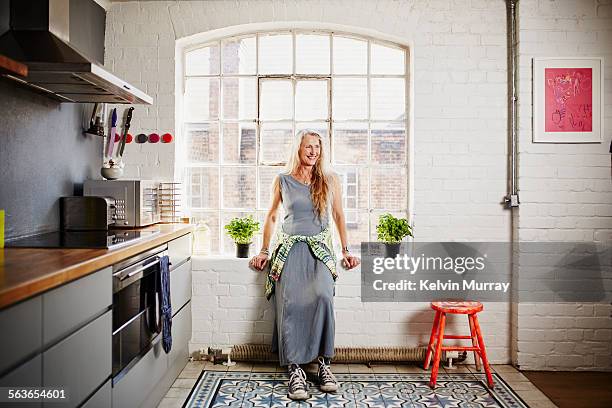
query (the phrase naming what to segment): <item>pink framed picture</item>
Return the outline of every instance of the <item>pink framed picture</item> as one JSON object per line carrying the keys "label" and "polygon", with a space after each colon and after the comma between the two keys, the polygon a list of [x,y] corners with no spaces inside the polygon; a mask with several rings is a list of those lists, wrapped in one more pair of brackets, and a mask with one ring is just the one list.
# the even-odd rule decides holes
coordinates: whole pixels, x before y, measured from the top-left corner
{"label": "pink framed picture", "polygon": [[599,58],[535,58],[533,67],[533,141],[544,143],[601,143],[603,131],[602,109],[603,105],[603,60]]}

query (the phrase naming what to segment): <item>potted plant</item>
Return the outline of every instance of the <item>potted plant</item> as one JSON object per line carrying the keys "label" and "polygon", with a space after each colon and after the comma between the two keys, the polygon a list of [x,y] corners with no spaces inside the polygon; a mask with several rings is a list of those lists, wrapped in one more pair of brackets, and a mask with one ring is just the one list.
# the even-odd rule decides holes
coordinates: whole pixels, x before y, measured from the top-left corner
{"label": "potted plant", "polygon": [[413,237],[412,228],[409,224],[407,219],[403,218],[397,218],[388,213],[380,215],[378,224],[376,228],[377,232],[377,239],[385,244],[385,257],[394,257],[399,253],[401,241],[407,236]]}
{"label": "potted plant", "polygon": [[254,234],[259,231],[259,222],[254,220],[252,216],[249,216],[241,218],[233,218],[229,223],[224,226],[228,234],[236,244],[237,250],[235,255],[239,258],[248,258],[249,254],[249,247],[252,242]]}

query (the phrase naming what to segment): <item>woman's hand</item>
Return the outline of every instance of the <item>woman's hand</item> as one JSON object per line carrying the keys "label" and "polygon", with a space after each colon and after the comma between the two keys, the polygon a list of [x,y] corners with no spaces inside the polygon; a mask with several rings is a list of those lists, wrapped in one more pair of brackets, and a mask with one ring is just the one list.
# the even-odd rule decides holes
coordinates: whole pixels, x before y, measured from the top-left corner
{"label": "woman's hand", "polygon": [[267,264],[269,260],[267,254],[263,253],[259,253],[259,254],[255,256],[250,260],[249,265],[259,270],[263,270]]}
{"label": "woman's hand", "polygon": [[360,264],[360,260],[358,257],[354,256],[349,253],[343,253],[343,259],[342,263],[344,267],[348,270],[352,269]]}

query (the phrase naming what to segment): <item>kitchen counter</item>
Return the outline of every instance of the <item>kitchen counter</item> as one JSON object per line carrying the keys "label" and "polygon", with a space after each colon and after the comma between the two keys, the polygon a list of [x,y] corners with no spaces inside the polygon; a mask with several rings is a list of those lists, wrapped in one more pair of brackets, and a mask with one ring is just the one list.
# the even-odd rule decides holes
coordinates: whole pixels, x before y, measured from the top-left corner
{"label": "kitchen counter", "polygon": [[32,248],[8,248],[0,249],[0,309],[31,297],[116,263],[121,260],[129,257],[187,234],[193,230],[193,226],[188,224],[160,224],[140,229],[144,230],[160,230],[159,234],[139,240],[131,245],[112,250],[104,249],[54,249]]}

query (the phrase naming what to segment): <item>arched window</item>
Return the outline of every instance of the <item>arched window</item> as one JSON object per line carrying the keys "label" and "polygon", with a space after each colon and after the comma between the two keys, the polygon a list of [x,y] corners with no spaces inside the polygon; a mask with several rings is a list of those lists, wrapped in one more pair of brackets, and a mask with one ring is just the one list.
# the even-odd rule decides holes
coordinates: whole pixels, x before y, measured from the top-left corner
{"label": "arched window", "polygon": [[[183,64],[184,85],[182,123],[183,150],[176,159],[184,167],[185,199],[193,217],[207,222],[211,229],[212,253],[233,253],[233,244],[224,233],[223,226],[233,217],[252,214],[262,221],[270,204],[271,182],[284,163],[293,135],[301,129],[314,129],[322,135],[333,167],[342,177],[344,206],[351,243],[356,251],[361,241],[375,240],[378,216],[385,211],[406,217],[408,208],[407,125],[408,49],[399,45],[344,33],[292,30],[280,32],[264,32],[227,38],[185,49]],[[261,240],[259,236],[256,242],[258,250]]]}

